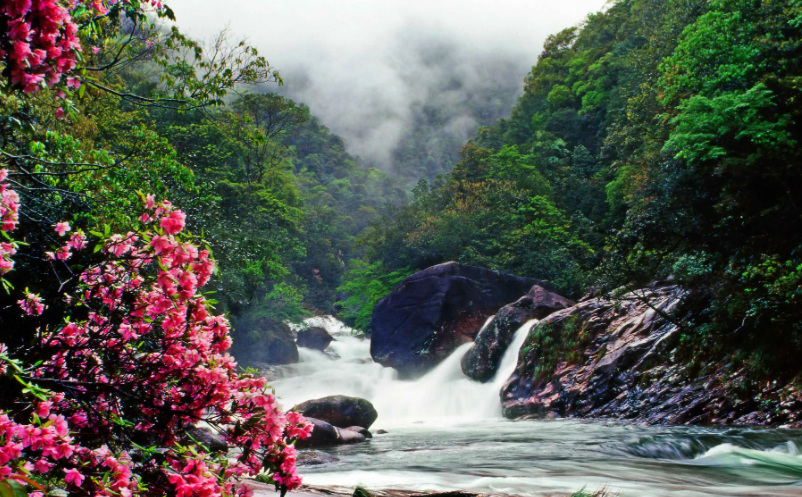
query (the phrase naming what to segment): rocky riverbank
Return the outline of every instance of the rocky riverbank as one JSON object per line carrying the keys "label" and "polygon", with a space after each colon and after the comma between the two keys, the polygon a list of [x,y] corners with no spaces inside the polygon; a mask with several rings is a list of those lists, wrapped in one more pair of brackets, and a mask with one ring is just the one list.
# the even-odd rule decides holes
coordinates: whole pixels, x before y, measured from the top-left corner
{"label": "rocky riverbank", "polygon": [[[555,293],[548,283],[537,281],[525,291],[521,289],[533,281],[451,262],[417,273],[398,285],[375,309],[372,353],[405,374],[423,367],[431,368],[458,344],[475,339],[475,345],[462,359],[463,373],[478,381],[486,381],[494,376],[496,367],[518,328],[530,318],[542,319],[532,327],[519,353],[518,366],[499,392],[505,417],[516,418],[570,417],[627,419],[654,424],[755,425],[802,427],[802,397],[793,385],[767,384],[756,391],[744,391],[745,370],[736,363],[718,366],[712,374],[698,375],[692,366],[675,355],[680,338],[681,320],[675,313],[684,294],[683,288],[661,282],[614,298],[588,296],[576,304]],[[480,324],[488,315],[493,317],[483,328]]]}

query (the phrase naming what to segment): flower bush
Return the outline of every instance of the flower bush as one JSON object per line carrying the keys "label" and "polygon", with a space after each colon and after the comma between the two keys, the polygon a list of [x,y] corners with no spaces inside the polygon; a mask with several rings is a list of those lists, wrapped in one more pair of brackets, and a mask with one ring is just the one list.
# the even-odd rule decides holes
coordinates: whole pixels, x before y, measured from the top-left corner
{"label": "flower bush", "polygon": [[[140,224],[124,234],[90,232],[95,247],[84,232],[58,222],[53,231],[63,244],[50,254],[52,268],[72,291],[59,294],[64,302],[46,302],[30,291],[17,304],[32,321],[45,312],[63,312],[56,326],[51,316],[38,330],[34,343],[22,350],[10,351],[0,345],[0,372],[23,385],[12,412],[0,413],[0,486],[43,494],[60,485],[72,495],[128,496],[132,495],[219,496],[248,495],[249,489],[239,479],[260,474],[283,490],[296,488],[301,482],[295,471],[294,440],[308,437],[312,427],[296,412],[283,412],[264,378],[237,373],[235,360],[226,352],[231,345],[228,320],[211,312],[209,300],[199,292],[216,270],[210,252],[184,231],[185,214],[168,203],[147,195]],[[213,452],[192,438],[188,431],[200,422],[217,431],[236,452],[235,457]],[[3,232],[12,232],[20,204],[6,184],[1,184]],[[78,255],[93,262],[79,269],[64,262]],[[3,249],[3,261],[10,261],[15,251]]]}
{"label": "flower bush", "polygon": [[[29,94],[34,93],[45,87],[52,87],[62,82],[62,78],[76,68],[82,50],[79,35],[79,26],[73,19],[73,15],[106,16],[115,8],[127,7],[139,12],[147,6],[160,11],[164,6],[156,0],[145,1],[131,0],[72,0],[65,2],[54,0],[4,0],[0,6],[0,58],[6,65],[5,73],[11,84]],[[66,80],[66,87],[80,88],[79,78],[71,77]]]}

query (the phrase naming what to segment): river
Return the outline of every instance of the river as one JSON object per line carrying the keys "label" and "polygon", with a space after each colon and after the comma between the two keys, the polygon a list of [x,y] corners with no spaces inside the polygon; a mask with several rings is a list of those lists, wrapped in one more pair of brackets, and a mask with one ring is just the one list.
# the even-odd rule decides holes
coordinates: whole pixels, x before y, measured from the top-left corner
{"label": "river", "polygon": [[541,496],[572,493],[585,486],[589,492],[605,487],[623,497],[782,496],[802,496],[802,431],[777,429],[641,426],[627,423],[565,419],[542,421],[509,421],[502,418],[498,394],[500,387],[514,370],[517,352],[531,323],[521,327],[501,365],[497,377],[485,384],[473,382],[462,374],[459,362],[471,344],[463,345],[428,375],[414,381],[400,381],[392,369],[381,367],[370,359],[368,341],[352,336],[348,328],[329,316],[309,319],[310,324],[326,327],[336,338],[325,353],[300,348],[300,363],[285,367],[273,384],[286,407],[309,399],[338,394],[362,397],[372,401],[380,415],[370,430],[386,429],[389,433],[376,436],[367,443],[325,449],[338,460],[320,465],[301,467],[305,482],[309,485],[426,491],[465,490],[483,493]]}

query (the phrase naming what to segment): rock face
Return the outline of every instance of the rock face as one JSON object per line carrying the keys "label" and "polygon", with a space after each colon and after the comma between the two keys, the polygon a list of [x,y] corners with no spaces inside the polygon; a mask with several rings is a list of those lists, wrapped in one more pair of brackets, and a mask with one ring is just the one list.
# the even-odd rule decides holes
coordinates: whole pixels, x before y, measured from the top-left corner
{"label": "rock face", "polygon": [[310,327],[298,331],[296,342],[298,346],[320,351],[324,351],[334,339],[328,332],[328,331],[321,327]]}
{"label": "rock face", "polygon": [[305,416],[324,421],[332,425],[343,428],[356,426],[368,429],[378,417],[378,413],[370,402],[364,399],[337,395],[307,401],[297,405],[296,409]]}
{"label": "rock face", "polygon": [[485,382],[493,378],[501,360],[512,340],[517,330],[527,322],[533,319],[542,319],[555,312],[575,305],[575,303],[536,284],[528,293],[517,301],[502,308],[485,328],[476,337],[475,344],[463,357],[461,363],[463,374],[477,381]]}
{"label": "rock face", "polygon": [[[522,347],[517,368],[502,389],[501,396],[504,415],[512,418],[535,415],[544,416],[548,415],[593,417],[615,412],[617,417],[623,414],[616,407],[630,396],[638,396],[640,380],[663,362],[656,357],[674,346],[672,340],[678,328],[662,315],[668,315],[678,303],[682,290],[675,286],[640,290],[616,300],[588,299],[570,308],[555,312],[534,326]],[[659,409],[652,405],[633,415],[656,416]]]}
{"label": "rock face", "polygon": [[743,395],[745,368],[735,363],[709,367],[709,372],[701,376],[689,371],[687,360],[674,359],[680,333],[676,324],[682,317],[672,315],[684,292],[679,286],[653,286],[624,295],[616,300],[588,298],[573,307],[550,315],[531,330],[522,348],[517,369],[502,388],[501,397],[504,415],[511,418],[537,418],[572,417],[629,419],[654,424],[725,424],[802,426],[802,395],[791,385],[768,385],[761,391]]}
{"label": "rock face", "polygon": [[493,315],[503,306],[517,300],[536,284],[547,287],[547,283],[481,268],[450,262],[432,267],[411,275],[396,286],[391,293],[380,300],[374,308],[372,319],[371,355],[376,362],[397,369],[401,375],[409,377],[424,373],[435,366],[463,343],[472,341],[488,317]]}

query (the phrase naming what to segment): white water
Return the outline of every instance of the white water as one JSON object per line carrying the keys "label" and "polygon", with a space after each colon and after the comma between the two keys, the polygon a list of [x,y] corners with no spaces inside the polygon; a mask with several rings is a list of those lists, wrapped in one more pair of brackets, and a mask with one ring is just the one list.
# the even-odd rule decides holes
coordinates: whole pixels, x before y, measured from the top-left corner
{"label": "white water", "polygon": [[637,426],[629,423],[585,422],[570,419],[512,422],[500,417],[499,389],[515,368],[518,353],[532,322],[519,329],[493,380],[484,384],[472,382],[461,373],[460,360],[471,344],[462,346],[430,373],[415,381],[400,381],[394,371],[374,363],[369,356],[369,342],[350,335],[351,330],[332,317],[311,319],[308,324],[327,328],[337,339],[326,349],[338,357],[300,348],[301,363],[285,368],[283,378],[273,382],[286,407],[310,399],[337,394],[356,396],[371,400],[380,416],[371,429],[386,428],[390,433],[376,436],[367,443],[335,447],[326,450],[339,460],[318,466],[303,466],[299,469],[308,485],[337,486],[349,491],[358,484],[374,489],[399,489],[417,491],[467,490],[472,492],[537,496],[567,496],[585,486],[590,492],[605,486],[622,497],[731,497],[802,496],[802,431],[770,429]]}
{"label": "white water", "polygon": [[325,327],[335,338],[324,353],[299,347],[300,363],[285,368],[282,379],[272,382],[286,407],[308,400],[331,395],[345,395],[365,398],[373,404],[380,416],[373,427],[384,428],[414,424],[443,425],[487,419],[501,418],[499,391],[516,366],[518,352],[529,330],[538,321],[532,320],[519,329],[501,362],[495,377],[487,383],[473,382],[462,373],[460,361],[473,343],[464,344],[433,370],[415,381],[399,381],[396,371],[373,362],[369,352],[370,341],[352,336],[352,330],[329,316],[307,320],[308,325]]}

